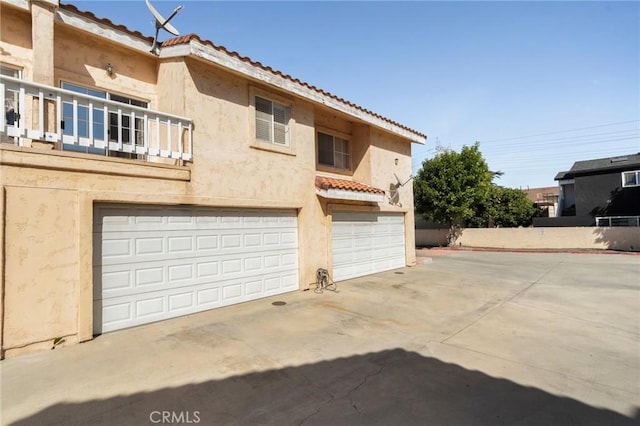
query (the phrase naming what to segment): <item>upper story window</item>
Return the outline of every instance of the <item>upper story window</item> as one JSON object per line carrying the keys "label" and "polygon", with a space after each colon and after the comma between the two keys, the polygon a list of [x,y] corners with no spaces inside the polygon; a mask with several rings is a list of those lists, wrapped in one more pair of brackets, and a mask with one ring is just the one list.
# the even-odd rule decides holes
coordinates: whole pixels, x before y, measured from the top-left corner
{"label": "upper story window", "polygon": [[291,110],[289,106],[278,103],[262,97],[255,96],[255,119],[256,139],[276,145],[290,147],[290,124]]}
{"label": "upper story window", "polygon": [[640,170],[624,172],[622,172],[622,186],[625,187],[631,187],[640,186]]}
{"label": "upper story window", "polygon": [[318,153],[318,164],[341,169],[351,169],[349,140],[336,136],[318,131],[317,137]]}
{"label": "upper story window", "polygon": [[[77,104],[77,116],[74,118],[74,105],[70,102],[63,102],[63,134],[68,135],[74,135],[74,125],[77,126],[77,137],[90,138],[90,122],[92,126],[91,131],[95,139],[103,139],[106,125],[108,141],[115,142],[121,141],[126,144],[134,143],[138,145],[144,145],[144,120],[140,117],[133,117],[127,114],[108,113],[108,122],[105,118],[104,109],[92,109],[92,120],[89,120],[89,104]],[[63,82],[61,88],[74,92],[131,105],[148,108],[147,102],[133,99],[103,91]],[[86,147],[70,144],[64,144],[62,149],[99,154],[105,154],[105,149]],[[131,139],[133,125],[133,141]]]}

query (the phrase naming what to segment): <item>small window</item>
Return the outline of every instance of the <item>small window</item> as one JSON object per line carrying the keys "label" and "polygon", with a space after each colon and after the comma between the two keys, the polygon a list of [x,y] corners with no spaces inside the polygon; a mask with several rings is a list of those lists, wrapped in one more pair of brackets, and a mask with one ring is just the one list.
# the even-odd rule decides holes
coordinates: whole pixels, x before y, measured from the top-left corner
{"label": "small window", "polygon": [[640,170],[636,171],[622,172],[622,186],[625,187],[629,187],[640,186]]}
{"label": "small window", "polygon": [[349,141],[339,137],[324,133],[318,131],[318,162],[319,164],[342,169],[350,169],[350,158]]}
{"label": "small window", "polygon": [[255,96],[256,125],[256,139],[277,145],[290,147],[290,134],[289,130],[290,112],[290,107],[272,101],[261,97]]}

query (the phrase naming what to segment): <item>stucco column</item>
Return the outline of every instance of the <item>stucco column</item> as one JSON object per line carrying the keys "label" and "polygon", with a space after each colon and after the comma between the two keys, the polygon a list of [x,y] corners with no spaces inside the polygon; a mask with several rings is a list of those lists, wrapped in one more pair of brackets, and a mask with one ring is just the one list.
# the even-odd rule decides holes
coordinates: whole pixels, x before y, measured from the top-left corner
{"label": "stucco column", "polygon": [[34,82],[50,85],[55,85],[54,76],[54,26],[55,14],[59,4],[59,0],[31,0],[33,63],[32,78]]}
{"label": "stucco column", "polygon": [[[0,359],[4,359],[4,304],[5,282],[4,266],[5,252],[5,190],[4,186],[0,186]],[[0,156],[3,154],[0,150]]]}
{"label": "stucco column", "polygon": [[[32,53],[33,57],[32,80],[39,83],[55,86],[54,69],[54,23],[57,9],[59,5],[59,0],[31,0],[32,36]],[[56,119],[55,112],[55,103],[51,101],[45,101],[45,131],[55,132]],[[52,145],[48,143],[42,144],[36,141],[26,141],[22,142],[26,146],[34,146],[34,142],[36,146],[51,149]],[[38,100],[34,99],[31,106],[33,112],[39,109]],[[39,124],[34,122],[32,125],[36,126]]]}

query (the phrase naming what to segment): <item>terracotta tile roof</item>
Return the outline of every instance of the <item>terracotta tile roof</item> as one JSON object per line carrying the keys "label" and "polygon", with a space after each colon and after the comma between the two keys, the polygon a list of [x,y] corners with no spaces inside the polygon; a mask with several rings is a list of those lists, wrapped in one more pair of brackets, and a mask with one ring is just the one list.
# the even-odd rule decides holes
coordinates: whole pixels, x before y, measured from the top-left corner
{"label": "terracotta tile roof", "polygon": [[71,4],[64,4],[60,3],[59,7],[66,10],[70,11],[76,14],[82,15],[102,24],[137,37],[141,39],[149,41],[151,44],[153,41],[153,37],[143,35],[143,34],[138,31],[131,30],[124,25],[115,24],[111,20],[104,18],[100,18],[91,12],[87,11],[83,11],[79,9],[75,6]]}
{"label": "terracotta tile roof", "polygon": [[[399,123],[353,103],[317,87],[274,69],[250,58],[229,50],[223,46],[219,46],[208,40],[203,40],[196,34],[192,33],[184,36],[180,36],[163,41],[160,46],[165,47],[183,44],[187,44],[194,40],[240,60],[301,85],[366,113],[376,117],[393,125],[425,138],[428,137],[426,135]],[[79,10],[75,5],[61,3],[60,7],[77,14],[82,15],[100,23],[148,41],[153,43],[153,37],[145,36],[138,31],[129,30],[125,25],[117,25],[108,19],[96,17],[93,13]]]}
{"label": "terracotta tile roof", "polygon": [[379,194],[384,194],[384,190],[369,186],[361,183],[339,179],[334,178],[324,177],[317,176],[315,180],[315,184],[318,188],[326,190],[331,189],[335,189],[351,191],[370,193]]}

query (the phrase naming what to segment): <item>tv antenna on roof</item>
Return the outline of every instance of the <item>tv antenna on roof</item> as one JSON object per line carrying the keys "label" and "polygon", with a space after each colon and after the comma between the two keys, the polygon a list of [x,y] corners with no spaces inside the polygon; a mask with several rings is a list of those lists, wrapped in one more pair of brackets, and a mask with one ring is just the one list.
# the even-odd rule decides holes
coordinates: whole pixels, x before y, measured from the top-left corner
{"label": "tv antenna on roof", "polygon": [[156,30],[154,38],[152,47],[150,52],[156,55],[159,55],[158,37],[160,29],[163,29],[173,35],[178,37],[179,31],[168,22],[173,18],[183,9],[183,5],[176,7],[169,17],[166,19],[152,6],[149,0],[145,0],[147,6],[149,10],[153,16],[155,20],[155,26]]}

